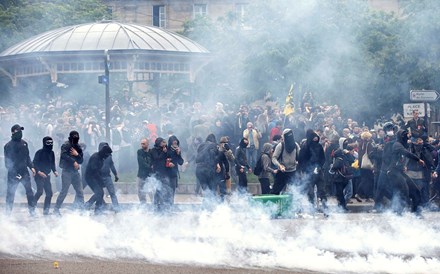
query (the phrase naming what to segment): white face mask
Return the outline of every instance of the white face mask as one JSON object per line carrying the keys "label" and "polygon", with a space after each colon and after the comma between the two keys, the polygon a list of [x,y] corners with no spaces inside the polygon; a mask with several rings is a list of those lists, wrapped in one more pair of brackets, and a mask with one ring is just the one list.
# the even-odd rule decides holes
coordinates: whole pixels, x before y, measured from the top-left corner
{"label": "white face mask", "polygon": [[387,134],[387,136],[391,136],[389,137],[394,136],[394,131],[388,131]]}

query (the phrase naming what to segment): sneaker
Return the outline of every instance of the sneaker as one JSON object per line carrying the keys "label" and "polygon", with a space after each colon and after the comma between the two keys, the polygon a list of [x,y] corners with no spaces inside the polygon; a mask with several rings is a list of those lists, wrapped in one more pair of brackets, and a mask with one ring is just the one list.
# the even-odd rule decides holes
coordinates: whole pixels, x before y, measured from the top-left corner
{"label": "sneaker", "polygon": [[358,194],[357,194],[353,197],[357,200],[356,201],[361,203],[362,202],[363,202],[361,198],[360,198]]}
{"label": "sneaker", "polygon": [[49,209],[44,209],[43,214],[44,215],[49,215],[50,213],[49,214]]}

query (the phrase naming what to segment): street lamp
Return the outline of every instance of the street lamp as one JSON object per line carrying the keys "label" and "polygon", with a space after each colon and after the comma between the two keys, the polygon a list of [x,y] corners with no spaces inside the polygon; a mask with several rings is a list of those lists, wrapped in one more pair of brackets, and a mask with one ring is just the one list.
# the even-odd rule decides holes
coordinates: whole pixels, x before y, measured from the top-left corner
{"label": "street lamp", "polygon": [[110,93],[109,86],[110,82],[109,73],[109,66],[110,56],[107,49],[104,51],[105,55],[104,61],[105,65],[105,74],[103,75],[98,76],[98,83],[106,85],[105,86],[105,122],[106,136],[106,140],[110,145]]}

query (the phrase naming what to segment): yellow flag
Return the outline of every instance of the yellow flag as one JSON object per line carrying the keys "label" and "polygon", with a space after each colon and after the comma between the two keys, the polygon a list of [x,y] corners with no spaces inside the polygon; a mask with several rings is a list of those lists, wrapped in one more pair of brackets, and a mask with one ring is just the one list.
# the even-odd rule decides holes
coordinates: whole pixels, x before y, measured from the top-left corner
{"label": "yellow flag", "polygon": [[294,113],[293,95],[293,85],[292,83],[287,96],[286,99],[284,110],[283,112],[286,117],[288,115]]}

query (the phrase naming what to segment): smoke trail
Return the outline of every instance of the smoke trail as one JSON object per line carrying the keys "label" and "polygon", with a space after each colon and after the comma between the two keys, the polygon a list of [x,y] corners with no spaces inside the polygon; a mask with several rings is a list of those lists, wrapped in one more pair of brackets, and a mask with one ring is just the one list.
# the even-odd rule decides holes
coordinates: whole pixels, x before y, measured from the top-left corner
{"label": "smoke trail", "polygon": [[422,273],[435,272],[440,266],[438,255],[440,244],[437,240],[440,235],[439,227],[434,223],[435,215],[429,215],[422,221],[411,216],[397,217],[393,215],[331,214],[329,219],[320,218],[272,220],[263,207],[248,203],[245,199],[233,198],[231,205],[224,204],[217,207],[212,211],[180,212],[166,216],[161,216],[135,209],[116,215],[92,216],[74,213],[66,214],[60,219],[54,217],[29,219],[20,214],[15,217],[0,216],[0,253],[23,257],[54,259],[61,259],[68,256],[81,256],[114,260],[133,259],[147,262],[213,266],[228,266],[250,268],[263,268],[304,269],[314,271],[337,272],[359,272]]}

